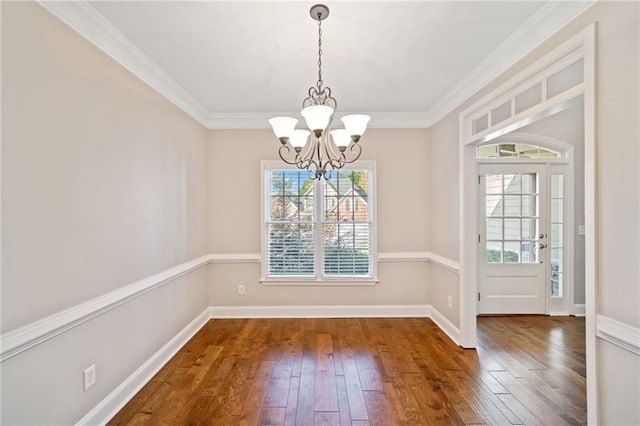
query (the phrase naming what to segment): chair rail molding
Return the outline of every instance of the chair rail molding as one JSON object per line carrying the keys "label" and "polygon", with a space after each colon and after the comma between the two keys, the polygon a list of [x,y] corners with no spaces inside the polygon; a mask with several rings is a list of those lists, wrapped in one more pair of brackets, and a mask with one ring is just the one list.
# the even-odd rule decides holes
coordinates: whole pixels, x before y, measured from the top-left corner
{"label": "chair rail molding", "polygon": [[[262,256],[258,253],[215,253],[204,255],[110,292],[5,333],[0,336],[0,363],[10,358],[76,327],[180,277],[210,264],[259,263]],[[399,306],[366,306],[346,307],[337,313],[329,309],[318,309],[314,315],[318,316],[327,315],[332,316],[338,314],[344,315],[348,312],[357,316],[361,312],[369,312],[369,315],[380,316],[428,316],[428,309],[411,305],[407,307]],[[458,262],[430,252],[382,252],[377,255],[380,262],[431,262],[458,274],[459,268]],[[263,309],[263,307],[252,307],[246,314],[255,314],[255,309]],[[293,315],[298,315],[295,307],[289,307]],[[221,313],[226,308],[211,308]],[[266,313],[267,317],[272,314]]]}
{"label": "chair rail molding", "polygon": [[84,323],[121,305],[137,298],[169,282],[209,264],[211,260],[211,255],[204,255],[193,260],[186,262],[164,271],[120,288],[100,296],[26,325],[12,331],[0,335],[0,362],[1,362]]}
{"label": "chair rail molding", "polygon": [[620,347],[640,356],[640,329],[628,324],[616,320],[607,316],[601,315],[597,315],[596,322],[597,337]]}

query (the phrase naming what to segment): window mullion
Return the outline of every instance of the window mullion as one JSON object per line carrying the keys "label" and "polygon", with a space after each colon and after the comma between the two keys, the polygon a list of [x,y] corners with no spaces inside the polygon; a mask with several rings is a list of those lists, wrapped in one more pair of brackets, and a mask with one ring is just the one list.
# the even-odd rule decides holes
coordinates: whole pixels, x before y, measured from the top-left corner
{"label": "window mullion", "polygon": [[324,213],[323,209],[324,203],[324,195],[322,181],[318,179],[314,181],[314,216],[313,216],[315,232],[315,275],[316,279],[324,279],[324,254],[323,247]]}

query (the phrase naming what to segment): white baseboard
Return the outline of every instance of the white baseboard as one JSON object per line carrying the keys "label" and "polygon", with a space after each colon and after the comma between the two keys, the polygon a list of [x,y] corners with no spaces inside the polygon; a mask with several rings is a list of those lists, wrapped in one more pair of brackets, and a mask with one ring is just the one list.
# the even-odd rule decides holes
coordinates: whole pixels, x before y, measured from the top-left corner
{"label": "white baseboard", "polygon": [[570,315],[569,312],[563,311],[549,311],[548,314],[550,316],[568,316]]}
{"label": "white baseboard", "polygon": [[79,425],[90,425],[105,424],[117,414],[129,400],[131,400],[172,357],[206,324],[210,318],[210,308],[207,308],[192,321],[131,375],[77,423]]}
{"label": "white baseboard", "polygon": [[312,305],[309,306],[211,306],[211,318],[338,318],[361,317],[429,317],[429,308],[425,305],[336,305]]}
{"label": "white baseboard", "polygon": [[574,304],[573,306],[573,310],[572,315],[578,317],[585,317],[586,315],[586,305],[584,304]]}
{"label": "white baseboard", "polygon": [[439,311],[433,306],[429,305],[428,308],[432,321],[455,343],[460,346],[460,329],[456,326],[450,321]]}

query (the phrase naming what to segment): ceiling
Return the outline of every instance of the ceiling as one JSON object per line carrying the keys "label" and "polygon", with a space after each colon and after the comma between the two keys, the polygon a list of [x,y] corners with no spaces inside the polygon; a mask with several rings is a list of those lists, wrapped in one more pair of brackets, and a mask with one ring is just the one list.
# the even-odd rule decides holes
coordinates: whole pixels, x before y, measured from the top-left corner
{"label": "ceiling", "polygon": [[[317,23],[309,17],[310,2],[298,1],[195,1],[84,1],[80,2],[41,2],[44,6],[208,128],[267,127],[266,118],[280,114],[296,115],[309,87],[317,81]],[[322,64],[324,85],[330,87],[338,103],[338,114],[365,113],[372,115],[371,127],[427,127],[445,115],[585,9],[589,2],[499,1],[327,1],[331,14],[322,24]]]}

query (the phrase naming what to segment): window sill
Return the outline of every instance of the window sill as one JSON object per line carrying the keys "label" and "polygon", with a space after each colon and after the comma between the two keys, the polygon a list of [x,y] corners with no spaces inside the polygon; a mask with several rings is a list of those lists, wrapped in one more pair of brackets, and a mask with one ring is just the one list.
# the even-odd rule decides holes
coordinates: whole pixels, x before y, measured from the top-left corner
{"label": "window sill", "polygon": [[352,278],[322,279],[287,278],[271,279],[262,278],[258,281],[263,285],[268,286],[350,286],[374,286],[380,282],[377,278],[366,278],[362,279]]}

